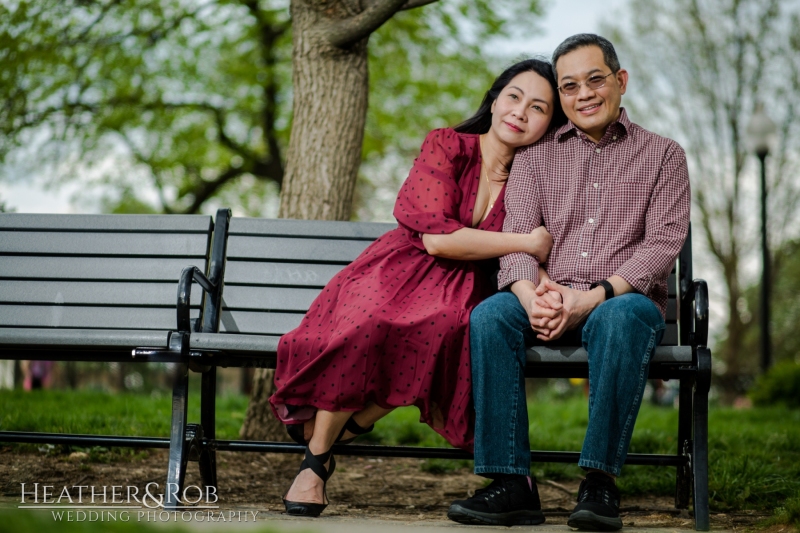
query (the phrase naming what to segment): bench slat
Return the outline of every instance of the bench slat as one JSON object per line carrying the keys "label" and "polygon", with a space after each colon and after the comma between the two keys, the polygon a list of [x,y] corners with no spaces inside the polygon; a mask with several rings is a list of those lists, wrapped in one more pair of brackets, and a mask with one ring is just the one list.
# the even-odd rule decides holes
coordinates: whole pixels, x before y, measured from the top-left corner
{"label": "bench slat", "polygon": [[[535,346],[527,350],[526,354],[528,363],[574,364],[584,365],[588,363],[588,355],[584,348],[580,347],[567,347],[555,349],[544,346]],[[688,346],[658,346],[651,360],[656,363],[692,363],[692,349]]]}
{"label": "bench slat", "polygon": [[305,236],[319,238],[348,238],[373,240],[398,226],[393,223],[347,222],[335,221],[316,221],[281,219],[231,218],[229,235],[274,235]]}
{"label": "bench slat", "polygon": [[36,256],[0,256],[0,278],[84,280],[143,280],[159,282],[168,281],[177,283],[183,268],[187,266],[196,266],[205,273],[205,260],[176,258],[120,258],[98,257],[58,257]]}
{"label": "bench slat", "polygon": [[241,334],[235,335],[227,335],[200,333],[193,333],[190,338],[190,344],[192,349],[198,349],[219,350],[231,353],[272,354],[276,353],[280,336],[250,335]]}
{"label": "bench slat", "polygon": [[[10,328],[0,328],[0,344],[6,347],[13,346],[37,346],[41,345],[54,346],[67,346],[71,348],[84,348],[95,349],[105,347],[160,347],[165,349],[168,345],[169,331],[133,330],[61,329]],[[0,350],[0,358],[2,358],[2,350]]]}
{"label": "bench slat", "polygon": [[45,232],[14,231],[3,233],[0,237],[0,253],[15,253],[51,255],[146,256],[156,256],[205,257],[207,248],[207,236],[200,234],[185,234],[177,235],[134,233],[122,234],[104,233],[62,232],[57,235]]}
{"label": "bench slat", "polygon": [[331,240],[303,238],[260,237],[240,236],[229,236],[227,254],[229,259],[254,259],[300,261],[332,262],[349,263],[371,244],[371,241],[342,240]]}
{"label": "bench slat", "polygon": [[[130,329],[146,329],[173,330],[177,328],[176,310],[168,308],[153,308],[83,307],[36,305],[14,305],[0,304],[0,326],[38,328]],[[193,318],[199,317],[199,309],[192,309],[189,315]]]}
{"label": "bench slat", "polygon": [[[65,281],[13,281],[0,282],[0,303],[45,304],[135,306],[163,306],[175,308],[177,300],[177,282],[173,281],[161,283],[127,282]],[[192,307],[199,307],[202,297],[202,289],[195,282],[192,287]]]}
{"label": "bench slat", "polygon": [[212,217],[204,215],[74,215],[9,213],[0,215],[0,231],[7,229],[17,230],[52,231],[73,231],[80,230],[105,232],[109,231],[113,232],[200,233],[209,233],[212,226]]}
{"label": "bench slat", "polygon": [[239,333],[261,335],[282,335],[298,326],[305,314],[299,313],[239,311],[222,310],[220,331],[224,333]]}
{"label": "bench slat", "polygon": [[223,309],[283,310],[288,311],[297,311],[305,313],[321,290],[315,288],[311,289],[268,287],[261,287],[224,285]]}
{"label": "bench slat", "polygon": [[294,263],[278,263],[229,260],[226,265],[225,280],[226,284],[235,283],[261,285],[283,285],[317,287],[322,288],[342,269],[343,265],[310,264]]}

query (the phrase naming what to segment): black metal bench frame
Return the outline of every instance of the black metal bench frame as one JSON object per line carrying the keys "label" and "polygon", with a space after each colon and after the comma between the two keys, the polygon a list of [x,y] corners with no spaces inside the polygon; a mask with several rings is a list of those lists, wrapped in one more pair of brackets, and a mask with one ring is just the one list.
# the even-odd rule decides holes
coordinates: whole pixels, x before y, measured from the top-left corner
{"label": "black metal bench frame", "polygon": [[[133,350],[132,358],[122,357],[120,353],[62,354],[62,360],[133,361],[173,362],[177,364],[173,390],[171,438],[131,437],[15,432],[0,432],[0,442],[47,443],[78,446],[109,446],[166,448],[170,449],[167,482],[169,487],[179,487],[178,493],[167,490],[164,504],[167,509],[181,505],[176,496],[182,488],[188,461],[198,461],[204,485],[217,487],[216,450],[282,453],[303,453],[304,447],[293,443],[215,439],[216,367],[275,368],[277,340],[269,348],[248,353],[240,347],[229,352],[224,349],[206,347],[222,337],[231,338],[237,335],[219,334],[230,210],[218,210],[207,276],[197,268],[185,268],[180,277],[177,306],[177,330],[171,334],[168,349],[140,347]],[[708,491],[708,397],[711,374],[711,355],[708,346],[708,289],[705,281],[692,279],[691,233],[678,259],[678,317],[680,346],[691,346],[691,361],[652,363],[649,378],[680,380],[677,454],[628,454],[626,465],[674,466],[677,470],[675,500],[676,508],[686,509],[693,498],[696,530],[709,530]],[[334,446],[338,455],[455,459],[472,459],[471,454],[457,449],[362,445]],[[544,360],[528,364],[526,375],[530,377],[588,377],[588,365]],[[202,373],[201,398],[201,419],[199,424],[187,424],[188,388],[189,370]],[[531,462],[577,463],[580,453],[572,452],[533,450],[531,454]],[[192,281],[203,289],[205,298],[200,318],[193,326],[189,316]],[[36,359],[35,346],[14,351],[14,358]]]}

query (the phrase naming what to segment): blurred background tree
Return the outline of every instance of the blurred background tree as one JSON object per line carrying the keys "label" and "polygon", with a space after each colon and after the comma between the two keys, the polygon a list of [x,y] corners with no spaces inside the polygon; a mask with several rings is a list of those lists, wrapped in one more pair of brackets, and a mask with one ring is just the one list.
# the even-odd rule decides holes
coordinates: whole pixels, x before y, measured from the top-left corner
{"label": "blurred background tree", "polygon": [[[773,349],[783,353],[791,348],[779,330],[790,309],[782,303],[789,295],[780,293],[783,286],[797,283],[797,269],[783,267],[796,247],[787,243],[799,234],[800,210],[800,49],[800,3],[792,0],[631,0],[622,16],[603,30],[616,45],[623,63],[631,72],[631,90],[625,100],[636,120],[648,128],[679,141],[687,152],[692,183],[695,247],[710,252],[709,266],[717,271],[725,285],[711,284],[712,296],[724,300],[728,317],[715,346],[717,382],[730,395],[741,394],[758,371],[757,342],[758,335],[757,306],[747,296],[749,288],[760,277],[758,212],[758,162],[744,142],[745,129],[757,103],[762,103],[779,128],[779,145],[768,157],[769,239],[773,257]],[[702,263],[694,265],[696,274]]]}
{"label": "blurred background tree", "polygon": [[[0,4],[0,174],[45,175],[49,186],[80,183],[79,205],[99,199],[102,212],[212,213],[219,206],[232,206],[239,215],[276,216],[292,122],[292,29],[288,0],[142,0],[135,2],[116,0],[19,0]],[[461,121],[476,106],[499,64],[510,60],[491,53],[494,36],[512,37],[532,29],[540,13],[537,0],[449,0],[399,12],[371,36],[369,51],[369,104],[362,159],[369,163],[369,173],[361,173],[360,206],[380,188],[397,185],[394,164],[406,170],[425,133],[432,128]],[[389,216],[385,200],[377,210],[373,206],[359,212],[364,216]],[[389,169],[390,176],[378,176],[374,173]],[[393,165],[379,164],[389,156]]]}

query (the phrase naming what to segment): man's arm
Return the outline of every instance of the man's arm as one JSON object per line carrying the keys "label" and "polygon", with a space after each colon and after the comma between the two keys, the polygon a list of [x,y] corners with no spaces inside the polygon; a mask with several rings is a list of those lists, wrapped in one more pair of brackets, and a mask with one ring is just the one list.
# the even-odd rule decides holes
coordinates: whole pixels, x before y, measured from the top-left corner
{"label": "man's arm", "polygon": [[[542,225],[542,217],[538,191],[533,168],[530,148],[523,148],[518,151],[514,159],[506,187],[504,199],[506,215],[502,232],[529,234],[535,228]],[[534,284],[538,284],[538,261],[529,254],[521,253],[512,253],[500,257],[500,270],[498,276],[498,288],[502,289],[521,280],[526,280]]]}
{"label": "man's arm", "polygon": [[[528,233],[542,224],[542,213],[539,192],[535,177],[536,172],[533,166],[530,148],[523,148],[517,152],[510,172],[505,195],[505,205],[506,215],[503,232]],[[534,319],[539,320],[545,318],[554,319],[560,311],[540,308],[535,303],[536,295],[535,290],[539,282],[539,264],[535,257],[520,252],[501,256],[498,283],[500,289],[507,287],[517,296],[521,304],[528,314],[533,327]]]}
{"label": "man's arm", "polygon": [[623,279],[637,291],[645,295],[650,294],[653,286],[669,272],[686,239],[690,217],[690,185],[685,154],[682,148],[676,143],[672,144],[665,154],[646,216],[644,241],[638,246],[633,256],[615,271],[615,276]]}

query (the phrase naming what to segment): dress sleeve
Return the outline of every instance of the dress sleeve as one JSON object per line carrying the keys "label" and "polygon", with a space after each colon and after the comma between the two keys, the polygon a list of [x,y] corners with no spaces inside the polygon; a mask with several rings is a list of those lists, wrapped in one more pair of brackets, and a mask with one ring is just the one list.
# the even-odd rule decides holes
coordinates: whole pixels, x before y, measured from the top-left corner
{"label": "dress sleeve", "polygon": [[450,129],[438,129],[428,134],[407,178],[400,189],[393,213],[399,224],[405,231],[410,242],[419,249],[425,250],[422,240],[422,234],[448,234],[466,226],[459,221],[459,207],[462,194],[458,181],[469,158],[458,134]]}

